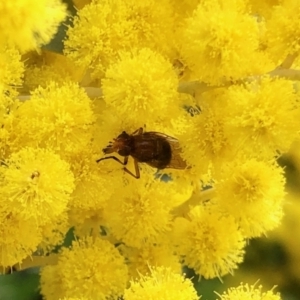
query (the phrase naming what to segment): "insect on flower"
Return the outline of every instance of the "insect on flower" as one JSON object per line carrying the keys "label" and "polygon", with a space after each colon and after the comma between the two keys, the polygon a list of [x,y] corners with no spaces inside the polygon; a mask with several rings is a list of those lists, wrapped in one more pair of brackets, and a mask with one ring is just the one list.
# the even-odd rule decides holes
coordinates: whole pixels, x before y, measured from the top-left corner
{"label": "insect on flower", "polygon": [[[187,167],[185,162],[180,155],[180,147],[177,139],[162,133],[156,132],[143,132],[143,128],[140,128],[132,134],[128,134],[124,131],[106,147],[103,150],[104,154],[109,154],[115,152],[124,157],[124,161],[123,162],[115,156],[109,156],[96,160],[97,163],[106,159],[113,159],[124,166],[124,171],[136,178],[140,178],[140,173],[138,163],[146,163],[152,167],[160,169],[168,168],[179,169],[184,169]],[[129,156],[133,156],[136,175],[126,168]]]}

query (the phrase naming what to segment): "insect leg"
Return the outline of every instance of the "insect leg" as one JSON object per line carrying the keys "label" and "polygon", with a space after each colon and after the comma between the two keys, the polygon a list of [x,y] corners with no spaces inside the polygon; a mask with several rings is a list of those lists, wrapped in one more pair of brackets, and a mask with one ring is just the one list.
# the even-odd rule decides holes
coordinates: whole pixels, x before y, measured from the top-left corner
{"label": "insect leg", "polygon": [[[118,162],[122,164],[122,165],[126,165],[128,160],[128,156],[127,159],[127,161],[125,156],[124,162],[123,162],[118,158],[114,156],[106,156],[108,157],[101,158],[95,161],[98,163],[103,160],[109,159],[113,159]],[[126,160],[126,164],[125,161],[125,159]]]}
{"label": "insect leg", "polygon": [[135,178],[138,179],[140,178],[140,173],[138,167],[136,170],[136,175],[134,174],[129,170],[125,167],[123,168],[125,172],[129,174]]}
{"label": "insect leg", "polygon": [[134,162],[136,174],[136,178],[140,178],[140,172],[138,164],[138,162],[135,158]]}
{"label": "insect leg", "polygon": [[[136,174],[134,174],[129,170],[125,167],[123,168],[125,172],[129,174],[137,179],[141,178],[140,177],[140,173],[138,165],[138,161],[135,159],[134,158],[134,162],[135,170]],[[125,157],[124,162],[124,166],[125,164],[125,159],[127,158],[128,161],[128,157]],[[127,165],[127,160],[126,163]]]}
{"label": "insect leg", "polygon": [[[137,161],[134,158],[134,163],[135,167],[136,175],[135,175],[129,170],[125,167],[123,168],[125,172],[126,172],[137,179],[141,178],[140,177],[140,174]],[[128,156],[127,155],[124,159],[124,163],[122,164],[127,165],[128,160]]]}
{"label": "insect leg", "polygon": [[[124,166],[126,166],[128,162],[128,156],[125,156],[124,158],[124,162],[123,162],[118,158],[114,156],[106,156],[108,157],[101,158],[96,161],[97,163],[103,160],[109,159],[113,159],[118,162]],[[140,174],[138,164],[136,160],[134,160],[136,175],[134,174],[129,170],[125,167],[123,168],[125,172],[126,172],[137,179],[140,178]]]}

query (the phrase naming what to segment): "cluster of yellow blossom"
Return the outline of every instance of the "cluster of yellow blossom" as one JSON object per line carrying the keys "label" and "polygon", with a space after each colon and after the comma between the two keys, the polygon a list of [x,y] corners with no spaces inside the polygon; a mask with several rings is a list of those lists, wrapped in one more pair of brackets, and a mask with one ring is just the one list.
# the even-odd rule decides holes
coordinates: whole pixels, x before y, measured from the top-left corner
{"label": "cluster of yellow blossom", "polygon": [[37,1],[33,0],[18,0],[14,1],[1,1],[0,6],[0,13],[1,17],[0,24],[0,32],[1,30],[0,41],[1,45],[5,44],[9,44],[17,47],[20,51],[24,52],[33,49],[37,49],[42,45],[49,42],[55,33],[59,24],[66,18],[67,14],[66,6],[59,0],[41,0]]}
{"label": "cluster of yellow blossom", "polygon": [[[191,282],[182,275],[182,266],[193,268],[197,274],[206,278],[220,277],[233,271],[242,260],[247,239],[260,236],[279,225],[282,217],[285,192],[283,171],[276,160],[299,135],[298,121],[300,116],[299,93],[292,79],[300,79],[300,71],[291,69],[300,49],[300,10],[297,0],[268,1],[244,0],[196,0],[192,1],[162,0],[159,4],[154,0],[107,0],[75,1],[78,11],[64,41],[64,56],[41,50],[39,54],[28,51],[48,42],[67,13],[64,5],[57,0],[32,1],[16,0],[14,5],[0,3],[0,63],[1,145],[0,170],[0,266],[5,268],[35,260],[41,262],[38,252],[45,256],[45,265],[41,272],[41,291],[45,299],[177,299],[199,299]],[[177,138],[181,148],[181,156],[188,166],[181,170],[164,169],[158,172],[146,164],[140,164],[141,179],[137,180],[123,171],[123,166],[114,160],[95,161],[103,156],[101,149],[124,130],[130,134],[140,127]],[[280,296],[270,292],[262,293],[260,288],[243,285],[220,296],[223,300],[250,299],[279,300]],[[75,240],[69,248],[61,246],[57,255],[51,251],[61,243],[69,228],[74,228]],[[134,171],[133,160],[129,157],[127,168]],[[92,97],[93,88],[99,97]],[[170,180],[160,180],[167,175]]]}
{"label": "cluster of yellow blossom", "polygon": [[227,291],[220,295],[220,300],[241,300],[239,299],[248,300],[258,299],[263,300],[280,300],[281,298],[279,294],[278,293],[274,293],[273,289],[269,291],[265,292],[262,292],[262,286],[255,287],[257,286],[254,285],[248,286],[250,285],[246,284],[241,283],[238,287],[234,288],[231,288]]}

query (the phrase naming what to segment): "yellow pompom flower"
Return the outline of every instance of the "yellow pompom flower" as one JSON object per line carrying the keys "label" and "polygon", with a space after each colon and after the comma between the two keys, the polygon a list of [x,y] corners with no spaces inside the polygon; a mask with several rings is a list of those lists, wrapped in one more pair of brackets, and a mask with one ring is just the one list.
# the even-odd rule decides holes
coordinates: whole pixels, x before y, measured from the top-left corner
{"label": "yellow pompom flower", "polygon": [[42,225],[41,228],[42,240],[38,247],[39,251],[45,255],[46,253],[50,253],[57,248],[57,245],[62,245],[66,237],[66,235],[72,226],[69,223],[67,211],[65,211],[56,218],[56,219]]}
{"label": "yellow pompom flower", "polygon": [[266,23],[267,33],[266,32],[267,47],[268,45],[267,52],[270,53],[276,64],[281,63],[284,58],[288,55],[298,54],[300,50],[300,29],[299,25],[300,19],[300,8],[298,0],[283,0],[285,1],[280,1],[279,5],[274,6],[271,17]]}
{"label": "yellow pompom flower", "polygon": [[[76,233],[79,234],[79,228],[89,226],[89,231],[91,228],[99,228],[100,225],[103,225],[102,215],[108,201],[111,197],[112,193],[117,189],[122,189],[124,184],[122,175],[117,173],[112,169],[109,160],[102,164],[97,164],[95,160],[103,155],[100,154],[101,144],[98,144],[98,154],[94,154],[90,145],[83,151],[75,155],[70,156],[69,162],[75,178],[75,188],[69,206],[69,218],[71,225],[76,227]],[[112,161],[112,165],[117,168],[119,163]]]}
{"label": "yellow pompom flower", "polygon": [[237,264],[243,261],[243,249],[245,242],[241,233],[233,217],[224,215],[214,210],[198,206],[190,211],[188,220],[181,218],[177,218],[174,223],[174,241],[178,248],[178,252],[182,257],[185,265],[194,269],[196,273],[206,278],[220,277],[228,273],[237,268]]}
{"label": "yellow pompom flower", "polygon": [[[1,219],[0,224],[0,266],[5,268],[7,267],[11,267],[22,262],[26,257],[32,255],[33,252],[36,251],[39,244],[42,240],[42,236],[40,228],[37,225],[36,219],[34,217],[29,219],[24,220],[14,213],[9,211],[5,211],[2,206],[3,202],[3,199],[1,195],[1,208],[0,215]],[[23,210],[26,210],[26,207],[23,207]]]}
{"label": "yellow pompom flower", "polygon": [[240,299],[247,300],[280,300],[282,299],[279,293],[275,293],[272,288],[272,290],[266,292],[262,292],[262,286],[250,285],[241,283],[238,287],[234,287],[230,288],[221,295],[217,295],[221,298],[217,298],[220,300],[242,300]]}
{"label": "yellow pompom flower", "polygon": [[52,149],[64,157],[71,153],[79,152],[84,149],[89,145],[92,135],[92,125],[95,120],[92,108],[92,103],[83,90],[73,83],[66,83],[60,86],[52,82],[45,88],[38,87],[33,93],[30,100],[24,102],[17,110],[14,119],[11,146],[14,149],[18,149],[23,146],[30,146],[35,145]]}
{"label": "yellow pompom flower", "polygon": [[170,119],[175,119],[179,113],[179,99],[177,91],[178,80],[175,72],[170,62],[160,54],[144,47],[143,49],[126,52],[120,54],[120,59],[109,67],[102,82],[103,93],[105,102],[114,109],[115,113],[119,118],[124,119],[131,125],[135,124],[136,128],[142,127],[147,119],[147,126],[152,123],[165,120],[170,124]]}
{"label": "yellow pompom flower", "polygon": [[10,89],[8,94],[7,92],[7,88],[2,87],[5,89],[2,91],[0,91],[0,152],[1,158],[2,160],[8,157],[10,151],[9,150],[9,142],[12,131],[12,125],[14,117],[14,111],[18,108],[19,104],[20,103],[16,100],[12,94],[14,94],[15,93],[11,90]]}
{"label": "yellow pompom flower", "polygon": [[166,55],[171,55],[173,46],[174,18],[172,12],[172,7],[168,0],[161,0],[158,7],[156,1],[152,0],[137,1],[133,0],[124,1],[118,0],[94,0],[79,11],[78,16],[74,18],[74,26],[70,27],[68,31],[68,38],[65,42],[65,51],[67,55],[76,61],[76,63],[82,66],[90,67],[93,71],[92,75],[97,78],[102,78],[108,66],[118,58],[118,53],[123,50],[129,50],[136,47],[147,47],[160,52]]}
{"label": "yellow pompom flower", "polygon": [[41,50],[39,53],[35,53],[31,52],[26,57],[26,61],[24,77],[24,87],[29,90],[33,90],[40,86],[46,88],[50,82],[56,82],[60,86],[70,81],[79,82],[82,80],[85,70],[77,67],[71,59],[63,55],[45,50]]}
{"label": "yellow pompom flower", "polygon": [[231,141],[227,132],[226,133],[227,123],[227,112],[231,109],[223,95],[225,90],[219,88],[218,90],[205,93],[201,99],[200,105],[201,107],[201,113],[196,114],[187,121],[189,126],[188,130],[179,136],[180,140],[182,140],[182,145],[183,151],[182,155],[192,167],[191,172],[197,174],[196,177],[202,176],[204,174],[208,171],[209,167],[213,166],[215,171],[217,172],[223,163],[224,163],[231,159],[233,155]]}
{"label": "yellow pompom flower", "polygon": [[122,254],[126,259],[128,263],[129,275],[130,279],[135,279],[139,277],[139,275],[147,275],[149,271],[149,266],[163,266],[169,268],[180,275],[182,266],[179,262],[179,257],[174,254],[174,249],[171,245],[171,243],[167,244],[167,242],[160,244],[151,244],[145,243],[142,248],[139,249],[125,246],[126,245],[121,245],[119,248]]}
{"label": "yellow pompom flower", "polygon": [[[115,184],[117,180],[113,182],[112,177],[113,174],[106,174],[106,176],[101,176],[101,166],[96,163],[96,159],[94,154],[90,151],[89,152],[89,147],[78,154],[70,157],[69,161],[73,172],[75,176],[75,185],[76,185],[70,205],[70,207],[80,209],[82,210],[97,209],[103,208],[105,206],[105,202],[110,198]],[[99,153],[100,156],[100,150]]]}
{"label": "yellow pompom flower", "polygon": [[[258,23],[255,17],[243,12],[244,3],[241,1],[201,1],[191,17],[187,18],[179,32],[177,37],[180,42],[178,47],[181,54],[188,67],[192,72],[192,76],[197,79],[213,85],[221,84],[223,80],[233,80],[250,75],[255,65],[257,65],[256,59],[259,43],[259,28]],[[264,70],[264,63],[259,67]]]}
{"label": "yellow pompom flower", "polygon": [[262,79],[260,83],[255,83],[245,86],[232,86],[226,93],[227,102],[231,104],[231,109],[227,109],[227,117],[226,124],[228,125],[227,132],[228,137],[232,142],[236,153],[241,152],[249,156],[270,159],[279,153],[286,152],[296,137],[298,137],[300,112],[299,105],[293,86],[293,82],[283,79],[273,79],[267,78]]}
{"label": "yellow pompom flower", "polygon": [[217,203],[219,208],[229,214],[235,217],[244,235],[248,237],[255,237],[265,233],[279,225],[283,214],[283,203],[285,194],[284,189],[285,180],[283,174],[283,170],[275,163],[272,164],[251,159],[244,161],[239,160],[229,164],[215,184],[215,188],[217,193]]}
{"label": "yellow pompom flower", "polygon": [[128,246],[139,248],[143,246],[145,242],[150,243],[159,243],[170,229],[171,216],[170,212],[178,203],[173,203],[173,196],[178,194],[176,188],[172,187],[172,183],[165,183],[154,179],[152,174],[143,174],[143,178],[139,178],[138,182],[135,178],[128,178],[131,182],[122,189],[115,190],[111,198],[108,202],[104,212],[107,225],[111,234]]}
{"label": "yellow pompom flower", "polygon": [[173,272],[170,268],[162,267],[155,268],[150,268],[151,274],[142,276],[139,280],[131,281],[130,287],[125,290],[124,296],[124,300],[142,300],[146,299],[183,300],[195,300],[199,299],[191,281],[180,274]]}
{"label": "yellow pompom flower", "polygon": [[45,44],[50,41],[52,37],[55,33],[59,25],[67,16],[66,6],[58,0],[41,0],[37,1],[33,0],[16,0],[12,2],[8,1],[1,1],[0,8],[0,15],[2,16],[0,22],[0,43],[2,44],[7,42],[17,46],[23,53],[31,49],[38,48],[41,44]]}
{"label": "yellow pompom flower", "polygon": [[127,267],[123,258],[113,244],[99,238],[93,239],[89,237],[78,241],[74,241],[70,249],[64,248],[60,254],[56,265],[47,266],[41,270],[41,291],[43,295],[47,300],[58,299],[64,297],[85,297],[99,300],[112,299],[116,299],[122,295],[128,279]]}
{"label": "yellow pompom flower", "polygon": [[[9,86],[13,87],[17,87],[21,85],[24,71],[24,65],[22,61],[21,63],[21,56],[17,49],[13,47],[9,47],[8,45],[4,44],[5,45],[1,45],[0,50],[0,81],[7,89]],[[2,20],[3,19],[1,19],[0,24]],[[0,6],[1,8],[1,3]],[[1,37],[1,32],[0,35]]]}
{"label": "yellow pompom flower", "polygon": [[57,218],[66,210],[71,194],[74,189],[74,178],[67,163],[61,159],[58,155],[47,149],[36,148],[25,148],[17,152],[13,153],[1,168],[0,188],[1,206],[6,208],[7,211],[15,214],[25,220],[30,219],[36,220],[36,226],[42,225],[48,222],[54,221]]}

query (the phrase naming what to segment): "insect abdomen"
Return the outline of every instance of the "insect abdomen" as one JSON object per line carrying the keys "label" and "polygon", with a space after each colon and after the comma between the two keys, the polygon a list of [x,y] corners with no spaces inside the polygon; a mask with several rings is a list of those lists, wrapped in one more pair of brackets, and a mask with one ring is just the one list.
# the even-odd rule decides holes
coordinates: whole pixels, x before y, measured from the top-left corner
{"label": "insect abdomen", "polygon": [[145,134],[142,136],[134,136],[134,146],[132,150],[131,155],[135,158],[140,162],[144,162],[154,167],[161,169],[165,168],[170,162],[172,153],[171,152],[171,148],[169,144],[165,139],[155,136]]}
{"label": "insect abdomen", "polygon": [[159,148],[157,153],[158,153],[155,159],[152,164],[153,165],[159,169],[163,169],[164,168],[170,163],[172,155],[170,144],[165,140],[162,139],[158,141],[158,143],[157,147]]}

